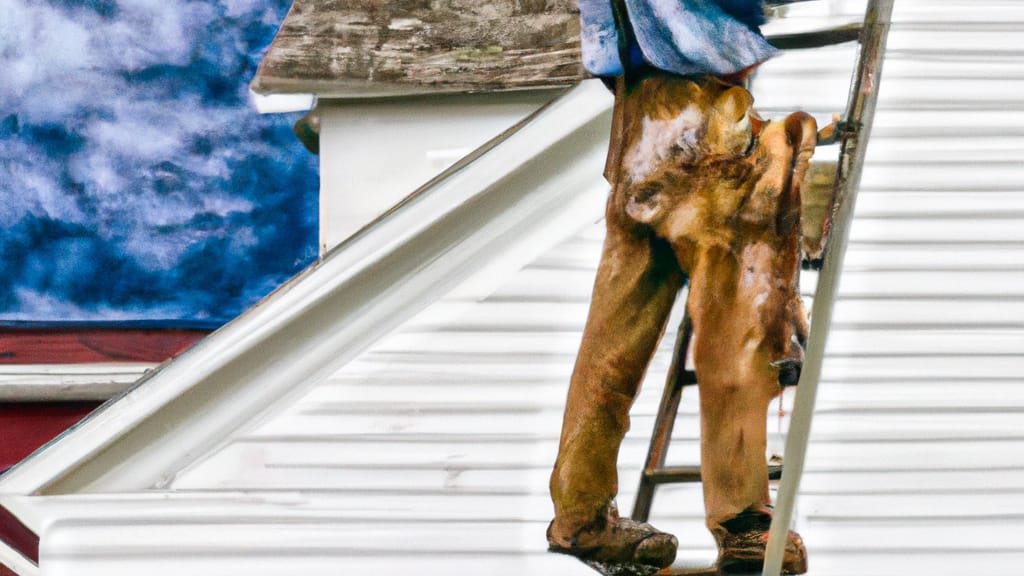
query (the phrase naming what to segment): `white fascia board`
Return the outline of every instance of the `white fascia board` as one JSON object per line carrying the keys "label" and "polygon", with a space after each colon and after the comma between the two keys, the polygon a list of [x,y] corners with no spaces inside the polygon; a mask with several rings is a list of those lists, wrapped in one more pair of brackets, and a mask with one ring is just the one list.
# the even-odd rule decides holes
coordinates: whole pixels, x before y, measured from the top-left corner
{"label": "white fascia board", "polygon": [[152,363],[103,363],[62,365],[46,364],[0,366],[0,402],[75,401],[104,401],[122,393],[149,370],[157,366]]}
{"label": "white fascia board", "polygon": [[0,566],[4,566],[18,576],[39,576],[41,573],[39,567],[34,563],[23,556],[5,543],[0,542]]}
{"label": "white fascia board", "polygon": [[[18,576],[37,576],[41,573],[38,565],[6,542],[0,541],[0,567],[5,567]],[[40,532],[29,518],[30,508],[23,498],[0,497],[0,509],[13,516],[38,536]]]}
{"label": "white fascia board", "polygon": [[258,113],[262,114],[281,113],[288,113],[312,110],[316,104],[316,96],[312,94],[268,94],[264,95],[255,92],[250,89],[249,92],[250,98]]}
{"label": "white fascia board", "polygon": [[0,477],[0,494],[49,494],[128,491],[167,485],[182,468],[221,445],[232,432],[254,423],[329,376],[371,344],[538,228],[547,226],[577,206],[574,199],[604,187],[601,177],[611,119],[611,96],[599,81],[587,81],[434,180],[253,307],[176,359],[147,375],[118,401],[106,405],[63,436]]}

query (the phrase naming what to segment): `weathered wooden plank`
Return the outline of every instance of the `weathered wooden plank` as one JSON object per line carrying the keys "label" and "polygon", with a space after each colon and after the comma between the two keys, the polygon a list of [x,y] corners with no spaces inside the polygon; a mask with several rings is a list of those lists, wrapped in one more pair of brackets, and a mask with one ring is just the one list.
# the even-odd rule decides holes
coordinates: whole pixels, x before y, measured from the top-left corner
{"label": "weathered wooden plank", "polygon": [[425,93],[518,89],[570,85],[585,77],[580,58],[578,13],[573,0],[434,0],[296,0],[262,63],[252,84],[253,91],[264,94],[304,91],[326,96],[389,96]]}

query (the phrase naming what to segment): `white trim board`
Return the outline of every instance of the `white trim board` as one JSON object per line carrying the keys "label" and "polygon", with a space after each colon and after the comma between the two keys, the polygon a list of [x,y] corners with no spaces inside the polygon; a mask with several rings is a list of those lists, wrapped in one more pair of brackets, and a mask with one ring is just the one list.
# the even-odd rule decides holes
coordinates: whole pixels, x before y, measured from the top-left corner
{"label": "white trim board", "polygon": [[101,364],[73,364],[67,365],[53,364],[11,365],[0,366],[0,402],[73,401],[104,401],[125,391],[148,371],[156,367],[154,363],[105,363]]}
{"label": "white trim board", "polygon": [[19,576],[39,576],[41,572],[38,566],[27,559],[5,543],[0,542],[0,566],[6,567]]}

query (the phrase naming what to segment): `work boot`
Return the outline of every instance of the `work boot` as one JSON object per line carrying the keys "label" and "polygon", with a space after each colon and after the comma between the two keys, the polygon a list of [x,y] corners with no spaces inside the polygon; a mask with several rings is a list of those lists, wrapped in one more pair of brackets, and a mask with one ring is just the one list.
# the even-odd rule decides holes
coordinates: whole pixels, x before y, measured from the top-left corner
{"label": "work boot", "polygon": [[550,551],[574,556],[586,562],[610,565],[639,565],[637,574],[645,567],[655,569],[670,566],[675,559],[678,545],[677,539],[672,535],[659,531],[650,525],[619,517],[617,509],[613,503],[598,518],[569,537],[561,537],[554,533],[554,521],[548,526],[547,537]]}
{"label": "work boot", "polygon": [[[771,516],[758,513],[744,513],[721,525],[728,531],[724,536],[718,538],[719,546],[718,568],[721,574],[758,574],[762,571],[767,543]],[[807,553],[801,538],[796,532],[788,531],[782,566],[782,574],[803,574],[807,572]]]}

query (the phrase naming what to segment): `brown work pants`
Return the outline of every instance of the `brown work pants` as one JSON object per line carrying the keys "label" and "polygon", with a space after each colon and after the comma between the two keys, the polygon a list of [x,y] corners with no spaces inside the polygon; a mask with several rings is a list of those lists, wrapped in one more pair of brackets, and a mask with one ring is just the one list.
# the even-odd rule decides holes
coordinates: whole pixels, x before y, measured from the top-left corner
{"label": "brown work pants", "polygon": [[[550,484],[556,515],[551,531],[568,538],[606,512],[618,491],[616,466],[620,444],[629,427],[629,412],[684,278],[689,277],[688,311],[694,326],[693,352],[700,393],[702,479],[708,528],[721,537],[723,523],[745,511],[768,512],[769,499],[766,454],[766,420],[769,403],[780,391],[779,364],[798,359],[807,327],[798,293],[799,253],[799,184],[814,146],[814,122],[806,115],[793,115],[784,122],[755,126],[749,150],[734,157],[715,153],[704,161],[671,163],[670,153],[655,157],[669,162],[665,170],[653,166],[638,178],[630,148],[641,145],[643,120],[655,107],[664,118],[666,105],[680,114],[696,105],[716,123],[734,113],[742,95],[714,80],[700,81],[701,91],[678,86],[691,80],[660,77],[642,80],[628,91],[619,80],[606,176],[614,186],[606,210],[607,233],[582,343],[570,384],[557,460]],[[704,138],[718,138],[726,128],[705,126]],[[622,165],[628,156],[634,164],[632,176]]]}

